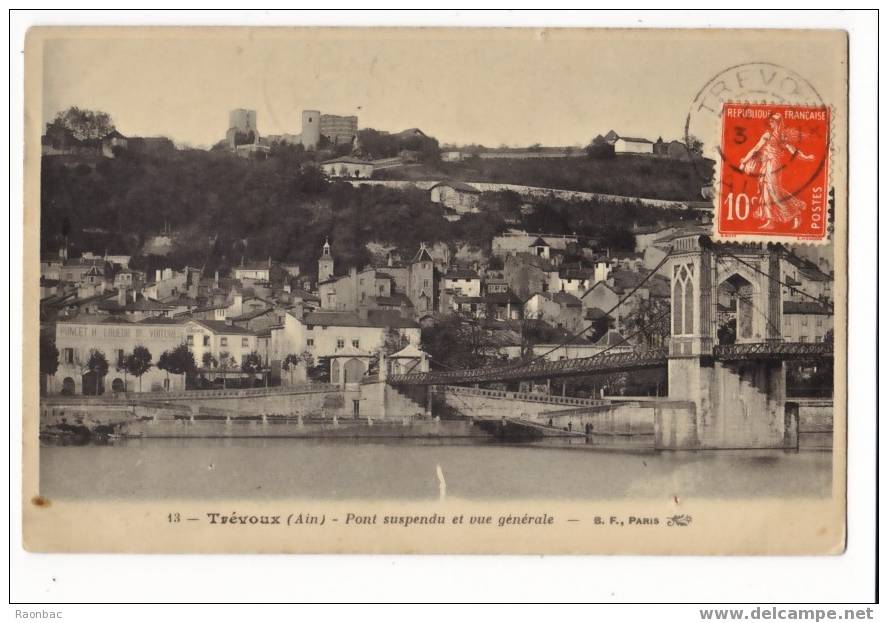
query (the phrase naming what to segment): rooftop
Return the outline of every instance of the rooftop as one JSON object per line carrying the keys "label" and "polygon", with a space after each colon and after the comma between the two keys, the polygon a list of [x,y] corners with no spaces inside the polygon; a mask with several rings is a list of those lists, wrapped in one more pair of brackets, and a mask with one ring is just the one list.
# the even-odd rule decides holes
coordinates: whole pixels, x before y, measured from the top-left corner
{"label": "rooftop", "polygon": [[189,319],[190,321],[201,325],[215,333],[221,335],[256,335],[253,331],[234,325],[228,324],[224,321],[197,319]]}
{"label": "rooftop", "polygon": [[430,188],[431,189],[442,186],[446,186],[458,191],[479,194],[482,192],[474,187],[464,182],[452,180],[448,180],[446,181],[438,182]]}
{"label": "rooftop", "polygon": [[467,269],[455,269],[447,272],[444,276],[445,279],[480,279],[478,273],[473,270]]}
{"label": "rooftop", "polygon": [[365,165],[372,166],[372,162],[364,160],[351,156],[342,156],[336,158],[324,161],[320,164],[323,164],[321,165],[342,163],[345,164],[350,164]]}
{"label": "rooftop", "polygon": [[832,310],[826,305],[817,301],[784,301],[783,306],[783,314],[825,315],[832,315]]}
{"label": "rooftop", "polygon": [[379,328],[419,328],[420,325],[413,321],[402,317],[399,312],[392,310],[368,310],[366,318],[362,318],[358,312],[344,312],[316,311],[305,314],[302,320],[303,324],[309,325],[334,326],[370,327]]}

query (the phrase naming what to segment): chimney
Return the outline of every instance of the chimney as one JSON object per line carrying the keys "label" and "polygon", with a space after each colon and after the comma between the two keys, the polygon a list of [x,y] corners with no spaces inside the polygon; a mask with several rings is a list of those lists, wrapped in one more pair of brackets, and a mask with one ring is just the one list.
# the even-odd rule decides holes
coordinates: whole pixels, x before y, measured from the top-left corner
{"label": "chimney", "polygon": [[268,256],[267,263],[268,268],[271,268],[272,264],[272,261],[271,256]]}
{"label": "chimney", "polygon": [[125,287],[121,286],[118,289],[117,303],[120,307],[124,307],[126,304],[127,295],[127,291]]}
{"label": "chimney", "polygon": [[233,321],[231,317],[226,316],[225,320],[225,324],[228,326],[233,326]]}
{"label": "chimney", "polygon": [[137,300],[137,293],[135,289],[132,292],[132,301],[134,304]]}

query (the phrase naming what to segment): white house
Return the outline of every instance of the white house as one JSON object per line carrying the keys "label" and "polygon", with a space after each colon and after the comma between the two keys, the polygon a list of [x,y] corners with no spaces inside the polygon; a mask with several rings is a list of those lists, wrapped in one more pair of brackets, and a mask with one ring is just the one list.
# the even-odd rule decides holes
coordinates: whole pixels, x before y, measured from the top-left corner
{"label": "white house", "polygon": [[475,271],[462,269],[448,271],[443,278],[443,290],[450,290],[456,294],[467,297],[481,297],[481,278]]}
{"label": "white house", "polygon": [[234,278],[241,281],[245,280],[266,281],[270,280],[271,263],[270,259],[265,262],[248,262],[234,268]]}
{"label": "white house", "polygon": [[289,354],[311,353],[315,358],[331,356],[348,347],[364,353],[373,353],[384,347],[387,335],[395,335],[415,345],[420,343],[421,332],[419,324],[401,316],[397,311],[360,308],[357,312],[318,311],[301,314],[296,311],[287,311],[283,327],[271,329],[271,358],[282,360]]}
{"label": "white house", "polygon": [[321,168],[324,173],[331,177],[338,178],[359,178],[368,179],[372,177],[374,169],[374,163],[349,156],[343,156],[335,159],[325,161],[321,164]]}
{"label": "white house", "polygon": [[185,336],[188,347],[194,355],[195,361],[199,367],[203,367],[203,357],[205,353],[210,352],[217,362],[221,360],[221,354],[226,353],[233,358],[235,365],[239,368],[245,356],[258,349],[256,332],[243,328],[226,321],[191,319],[185,323]]}
{"label": "white house", "polygon": [[647,139],[642,138],[626,137],[621,136],[616,139],[613,145],[615,154],[653,154],[653,149],[654,143]]}
{"label": "white house", "polygon": [[459,181],[444,181],[436,184],[430,188],[430,200],[435,203],[439,203],[461,215],[466,213],[477,212],[481,191],[470,185]]}
{"label": "white house", "polygon": [[785,300],[783,304],[783,320],[782,335],[785,342],[822,342],[828,331],[833,330],[833,315],[831,309],[826,305],[814,300],[800,301]]}

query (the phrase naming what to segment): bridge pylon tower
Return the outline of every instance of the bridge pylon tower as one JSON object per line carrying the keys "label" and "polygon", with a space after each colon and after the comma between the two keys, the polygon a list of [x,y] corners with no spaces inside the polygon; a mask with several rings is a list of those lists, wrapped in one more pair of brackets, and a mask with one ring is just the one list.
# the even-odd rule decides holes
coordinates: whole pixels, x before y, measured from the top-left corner
{"label": "bridge pylon tower", "polygon": [[781,247],[739,243],[714,243],[707,237],[694,233],[675,238],[668,263],[671,289],[671,334],[668,359],[669,399],[693,403],[686,415],[659,422],[659,444],[666,448],[784,448],[797,446],[797,409],[787,408],[785,363],[779,358],[736,361],[726,361],[713,356],[718,343],[761,343],[782,341]]}

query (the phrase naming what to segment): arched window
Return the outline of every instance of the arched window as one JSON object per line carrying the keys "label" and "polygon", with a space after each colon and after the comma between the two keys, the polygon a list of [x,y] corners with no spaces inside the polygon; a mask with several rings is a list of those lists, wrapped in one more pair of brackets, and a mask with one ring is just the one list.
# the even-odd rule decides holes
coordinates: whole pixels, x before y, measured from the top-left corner
{"label": "arched window", "polygon": [[684,334],[694,334],[694,297],[695,291],[693,279],[688,279],[685,285],[684,300]]}
{"label": "arched window", "polygon": [[683,307],[683,290],[681,281],[676,279],[673,290],[673,335],[679,335],[682,333],[683,323],[682,317]]}
{"label": "arched window", "polygon": [[116,393],[119,392],[123,392],[126,390],[122,379],[118,377],[112,381],[112,391]]}
{"label": "arched window", "polygon": [[335,384],[339,383],[339,377],[340,367],[338,359],[333,359],[330,365],[331,383]]}

